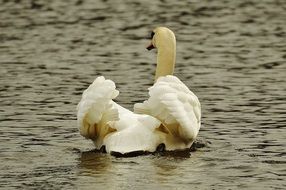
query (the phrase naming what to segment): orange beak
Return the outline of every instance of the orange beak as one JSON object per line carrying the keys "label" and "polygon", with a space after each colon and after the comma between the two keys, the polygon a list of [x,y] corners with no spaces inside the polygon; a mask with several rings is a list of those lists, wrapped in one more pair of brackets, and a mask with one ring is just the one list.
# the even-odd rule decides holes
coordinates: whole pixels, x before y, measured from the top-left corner
{"label": "orange beak", "polygon": [[151,41],[150,45],[149,45],[145,48],[150,51],[151,50],[155,48],[152,43]]}

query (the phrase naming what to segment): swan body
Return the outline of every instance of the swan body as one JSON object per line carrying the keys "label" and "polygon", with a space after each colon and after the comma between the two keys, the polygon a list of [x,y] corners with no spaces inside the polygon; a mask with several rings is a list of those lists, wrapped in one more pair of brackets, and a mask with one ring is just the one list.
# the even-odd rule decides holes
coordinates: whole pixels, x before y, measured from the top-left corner
{"label": "swan body", "polygon": [[172,31],[164,27],[158,27],[152,33],[152,41],[148,49],[158,48],[157,66],[154,85],[149,88],[149,99],[141,103],[134,104],[134,112],[128,110],[117,104],[114,100],[119,94],[113,81],[107,80],[102,76],[98,77],[83,93],[82,98],[77,107],[77,117],[80,134],[86,138],[92,140],[96,148],[100,149],[103,145],[108,153],[114,152],[124,154],[139,151],[154,152],[160,144],[164,144],[166,150],[172,150],[185,149],[190,147],[198,134],[200,127],[201,112],[200,103],[196,95],[188,89],[188,87],[176,77],[172,76],[175,63],[176,46],[175,37]]}

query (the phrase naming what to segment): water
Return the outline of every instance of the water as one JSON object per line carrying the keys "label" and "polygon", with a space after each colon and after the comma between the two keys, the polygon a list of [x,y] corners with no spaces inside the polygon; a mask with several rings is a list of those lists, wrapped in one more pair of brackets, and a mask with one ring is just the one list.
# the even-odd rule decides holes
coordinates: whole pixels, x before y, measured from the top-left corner
{"label": "water", "polygon": [[[0,151],[1,166],[0,181],[0,189],[156,189],[160,188],[167,189],[284,189],[286,184],[285,140],[286,110],[285,102],[286,88],[286,5],[284,0],[238,1],[225,0],[217,1],[172,1],[168,0],[156,1],[119,1],[105,0],[101,1],[83,0],[65,1],[1,0],[0,8]],[[147,89],[153,82],[155,66],[155,52],[149,53],[143,48],[149,43],[145,38],[154,27],[159,25],[167,26],[174,30],[177,36],[177,58],[176,75],[198,95],[202,105],[202,127],[198,138],[209,142],[208,146],[191,153],[191,156],[169,155],[151,155],[128,158],[118,158],[94,152],[92,143],[79,135],[76,124],[76,106],[80,99],[82,91],[100,74],[115,81],[121,93],[117,102],[131,109],[133,104],[147,98]]]}

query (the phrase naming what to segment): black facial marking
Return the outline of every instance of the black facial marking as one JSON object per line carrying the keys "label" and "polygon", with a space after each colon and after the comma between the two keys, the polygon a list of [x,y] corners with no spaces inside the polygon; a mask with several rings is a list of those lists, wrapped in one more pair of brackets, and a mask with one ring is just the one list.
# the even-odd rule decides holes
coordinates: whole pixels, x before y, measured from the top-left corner
{"label": "black facial marking", "polygon": [[152,30],[150,37],[151,35],[151,39],[153,39],[153,37],[155,34],[154,30],[153,32]]}

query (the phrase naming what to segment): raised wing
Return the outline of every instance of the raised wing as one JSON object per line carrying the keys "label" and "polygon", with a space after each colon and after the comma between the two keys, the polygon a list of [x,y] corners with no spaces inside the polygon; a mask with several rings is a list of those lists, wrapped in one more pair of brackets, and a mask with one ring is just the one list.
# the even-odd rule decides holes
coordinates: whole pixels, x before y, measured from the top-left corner
{"label": "raised wing", "polygon": [[137,113],[147,114],[157,118],[161,121],[164,127],[160,129],[165,132],[172,137],[173,141],[182,141],[187,146],[192,144],[198,133],[200,128],[201,112],[201,108],[200,103],[196,95],[188,89],[188,87],[180,81],[177,77],[173,76],[167,76],[165,77],[160,77],[157,81],[153,86],[149,88],[149,99],[141,103],[135,104],[134,111]]}
{"label": "raised wing", "polygon": [[94,141],[96,148],[100,148],[102,144],[104,137],[109,133],[116,129],[111,128],[109,124],[110,122],[118,120],[118,109],[114,105],[113,99],[118,96],[119,92],[115,89],[115,85],[113,81],[107,80],[102,76],[95,79],[93,83],[83,92],[82,98],[77,107],[77,118],[80,134],[85,137]]}

